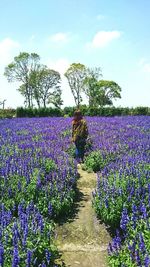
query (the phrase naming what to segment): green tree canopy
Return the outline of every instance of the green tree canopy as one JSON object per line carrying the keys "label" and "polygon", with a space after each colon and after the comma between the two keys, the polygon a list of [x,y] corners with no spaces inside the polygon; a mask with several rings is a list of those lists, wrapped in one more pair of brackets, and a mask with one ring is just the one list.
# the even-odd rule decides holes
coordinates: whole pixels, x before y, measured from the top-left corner
{"label": "green tree canopy", "polygon": [[61,78],[59,72],[55,71],[56,70],[49,69],[45,66],[43,66],[37,70],[31,72],[30,79],[30,84],[32,85],[33,89],[34,97],[37,103],[38,107],[41,107],[41,105],[45,107],[46,107],[47,104],[52,104],[56,107],[60,107],[61,106],[63,102],[61,98],[61,90],[60,86]]}
{"label": "green tree canopy", "polygon": [[86,75],[86,69],[85,65],[78,63],[74,63],[72,64],[71,64],[67,71],[66,70],[65,76],[67,79],[72,93],[75,101],[75,103],[79,108],[79,106],[82,101],[82,94],[84,86],[84,82]]}
{"label": "green tree canopy", "polygon": [[97,92],[97,88],[96,84],[98,80],[102,75],[101,72],[101,68],[97,67],[93,68],[87,68],[86,71],[86,76],[84,80],[84,86],[83,88],[84,92],[88,99],[89,105],[89,106],[93,106],[94,105],[94,101],[95,95]]}
{"label": "green tree canopy", "polygon": [[18,56],[15,57],[13,62],[8,65],[5,69],[4,75],[6,76],[9,82],[19,81],[20,85],[18,89],[21,94],[25,97],[25,103],[28,108],[33,106],[34,99],[39,107],[43,106],[46,107],[46,104],[52,104],[55,106],[60,107],[62,104],[60,84],[61,80],[60,74],[56,71],[47,68],[47,66],[41,64],[39,55],[32,53],[30,54],[25,52],[21,52]]}
{"label": "green tree canopy", "polygon": [[92,94],[93,105],[98,106],[112,105],[113,104],[113,100],[115,100],[119,98],[121,98],[121,88],[116,82],[112,81],[104,80],[100,80],[95,83],[93,95]]}
{"label": "green tree canopy", "polygon": [[21,52],[18,56],[15,57],[13,62],[8,65],[5,69],[4,75],[6,76],[9,82],[12,82],[17,81],[21,83],[20,87],[18,89],[25,98],[26,104],[27,102],[28,107],[31,107],[33,104],[33,93],[32,88],[30,84],[30,75],[32,71],[36,71],[39,67],[40,63],[40,59],[39,55],[35,53],[31,53],[31,54],[25,52]]}

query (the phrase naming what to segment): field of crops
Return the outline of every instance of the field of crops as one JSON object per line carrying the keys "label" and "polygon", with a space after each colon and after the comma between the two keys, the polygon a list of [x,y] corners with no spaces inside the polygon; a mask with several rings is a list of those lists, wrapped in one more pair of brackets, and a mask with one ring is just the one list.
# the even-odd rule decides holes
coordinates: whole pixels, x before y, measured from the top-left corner
{"label": "field of crops", "polygon": [[[54,241],[55,237],[53,233],[56,221],[61,217],[68,214],[72,207],[75,195],[75,185],[78,178],[77,169],[77,164],[73,157],[75,147],[70,143],[71,135],[71,118],[25,118],[23,119],[12,119],[0,120],[0,266],[9,267],[23,267],[38,266],[49,267],[56,266],[54,262],[57,252]],[[97,174],[98,180],[96,189],[93,193],[93,206],[99,218],[111,227],[112,232],[117,232],[108,248],[110,266],[150,266],[150,117],[145,116],[117,117],[112,118],[96,117],[87,118],[89,130],[89,137],[84,168],[89,171],[94,170]]]}

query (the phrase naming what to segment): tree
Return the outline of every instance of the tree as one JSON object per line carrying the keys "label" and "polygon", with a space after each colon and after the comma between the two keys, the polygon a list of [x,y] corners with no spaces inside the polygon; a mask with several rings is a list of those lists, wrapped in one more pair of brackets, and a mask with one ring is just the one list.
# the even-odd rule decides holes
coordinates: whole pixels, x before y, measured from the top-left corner
{"label": "tree", "polygon": [[61,93],[62,93],[60,88],[57,88],[57,90],[53,92],[53,93],[49,98],[48,103],[55,105],[53,106],[60,109],[63,104],[63,101],[61,97]]}
{"label": "tree", "polygon": [[88,99],[89,105],[90,106],[94,106],[94,99],[97,92],[97,88],[96,84],[98,80],[100,77],[101,76],[102,76],[101,72],[101,68],[97,67],[99,68],[95,67],[97,68],[87,68],[86,71],[86,76],[84,80],[84,92],[86,95]]}
{"label": "tree", "polygon": [[104,101],[103,105],[109,105],[114,103],[111,101],[118,99],[116,98],[121,98],[121,88],[116,82],[112,81],[104,80],[100,80],[97,85],[98,85],[99,88],[101,92],[103,92],[104,97]]}
{"label": "tree", "polygon": [[2,100],[4,101],[0,101],[0,107],[2,104],[2,109],[6,108],[5,107],[5,105],[6,99]]}
{"label": "tree", "polygon": [[30,83],[33,89],[33,94],[39,108],[42,106],[46,107],[46,105],[51,103],[52,104],[56,107],[60,107],[62,105],[61,94],[62,93],[60,87],[61,78],[59,72],[49,69],[45,66],[41,66],[43,67],[39,67],[38,70],[35,70],[31,72],[30,79]]}
{"label": "tree", "polygon": [[92,104],[94,106],[102,106],[100,107],[107,105],[111,105],[113,104],[113,100],[116,100],[117,98],[121,98],[121,87],[115,82],[113,81],[102,80],[95,82],[95,84],[93,85],[94,91],[93,89],[92,100],[93,101]]}
{"label": "tree", "polygon": [[4,75],[7,77],[8,81],[8,82],[12,82],[17,81],[21,83],[21,84],[18,90],[19,90],[21,94],[25,97],[25,101],[28,107],[32,107],[33,105],[33,88],[30,83],[30,78],[31,72],[33,72],[37,70],[39,68],[40,64],[40,57],[36,53],[32,53],[30,54],[25,52],[23,52],[18,55],[18,56],[15,57],[13,62],[6,67],[5,70]]}
{"label": "tree", "polygon": [[85,65],[78,63],[74,63],[72,64],[71,64],[67,71],[66,70],[65,76],[67,79],[72,93],[75,101],[75,105],[76,104],[78,108],[79,106],[82,101],[82,97],[81,95],[83,91],[84,86],[84,82],[86,75],[86,69]]}

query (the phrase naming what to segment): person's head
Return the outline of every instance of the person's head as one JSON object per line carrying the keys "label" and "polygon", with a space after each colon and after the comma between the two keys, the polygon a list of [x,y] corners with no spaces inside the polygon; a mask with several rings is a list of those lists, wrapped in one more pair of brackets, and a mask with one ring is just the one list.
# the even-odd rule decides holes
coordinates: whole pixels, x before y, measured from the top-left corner
{"label": "person's head", "polygon": [[82,119],[82,114],[80,110],[79,109],[75,111],[74,114],[74,120],[78,120]]}

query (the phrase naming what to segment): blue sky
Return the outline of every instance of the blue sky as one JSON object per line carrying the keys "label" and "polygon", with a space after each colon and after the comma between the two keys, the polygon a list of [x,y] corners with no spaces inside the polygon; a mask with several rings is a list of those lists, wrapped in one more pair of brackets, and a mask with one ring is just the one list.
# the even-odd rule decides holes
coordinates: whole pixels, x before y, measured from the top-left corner
{"label": "blue sky", "polygon": [[0,0],[0,23],[1,27],[0,32],[0,100],[7,99],[6,106],[11,107],[21,106],[24,100],[16,89],[20,85],[17,83],[8,83],[5,77],[3,77],[4,67],[13,60],[14,56],[18,55],[20,51],[37,52],[41,57],[41,62],[59,71],[62,75],[62,81],[63,99],[65,105],[73,105],[74,103],[68,84],[63,74],[70,64],[74,62],[79,62],[91,67],[97,66],[102,68],[103,79],[110,79],[116,81],[122,88],[122,99],[115,102],[116,106],[137,106],[141,105],[150,106],[150,37],[149,33],[150,23],[150,0],[125,0],[102,0],[42,0]]}

